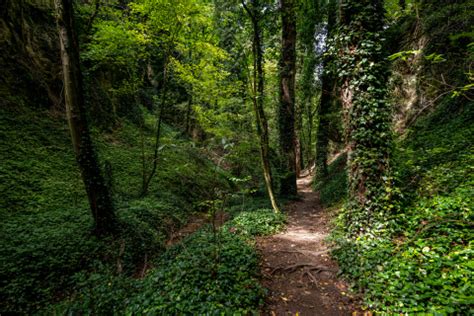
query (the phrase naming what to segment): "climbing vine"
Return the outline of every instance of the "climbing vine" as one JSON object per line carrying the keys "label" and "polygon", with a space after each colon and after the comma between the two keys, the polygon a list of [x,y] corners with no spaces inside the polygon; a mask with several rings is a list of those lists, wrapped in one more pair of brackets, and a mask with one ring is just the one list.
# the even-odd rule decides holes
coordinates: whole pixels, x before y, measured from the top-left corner
{"label": "climbing vine", "polygon": [[330,49],[328,53],[334,55],[334,62],[330,66],[338,75],[339,79],[340,93],[343,109],[345,136],[348,147],[349,198],[344,216],[345,228],[350,235],[358,235],[370,232],[380,231],[384,229],[390,206],[391,188],[389,159],[392,143],[392,137],[390,127],[390,106],[386,99],[387,94],[386,83],[388,76],[388,70],[384,48],[383,27],[384,12],[383,7],[383,1],[355,1],[349,0],[341,3],[340,29],[331,41]]}

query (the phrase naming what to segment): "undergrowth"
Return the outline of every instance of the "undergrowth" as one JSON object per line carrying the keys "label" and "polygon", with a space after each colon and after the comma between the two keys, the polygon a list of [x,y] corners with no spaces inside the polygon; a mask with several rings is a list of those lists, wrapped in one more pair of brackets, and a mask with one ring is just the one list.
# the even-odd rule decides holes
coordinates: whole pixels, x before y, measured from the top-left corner
{"label": "undergrowth", "polygon": [[263,303],[265,291],[259,283],[258,256],[254,246],[254,237],[274,233],[283,227],[285,217],[267,209],[257,209],[239,213],[235,217],[220,228],[206,226],[186,238],[183,242],[168,249],[154,264],[154,268],[142,279],[125,278],[108,273],[94,274],[87,277],[79,275],[80,281],[75,295],[69,300],[55,306],[51,311],[63,314],[90,312],[100,314],[116,313],[120,314],[175,315],[191,314],[198,315],[243,315],[256,314]]}
{"label": "undergrowth", "polygon": [[320,200],[323,206],[327,207],[332,206],[343,203],[347,196],[347,188],[348,184],[347,179],[347,154],[342,152],[328,167],[328,175],[324,179],[316,178],[313,184],[313,189],[320,192]]}
{"label": "undergrowth", "polygon": [[[228,176],[208,160],[199,150],[183,139],[169,127],[165,127],[157,175],[151,184],[149,196],[138,198],[142,177],[142,139],[147,149],[153,147],[153,117],[145,114],[146,125],[142,131],[131,123],[124,123],[113,131],[105,134],[95,130],[94,137],[107,178],[114,194],[120,226],[118,235],[101,240],[91,235],[92,222],[79,173],[76,166],[65,122],[44,111],[35,112],[20,107],[16,109],[1,109],[1,138],[10,140],[9,145],[1,143],[2,166],[1,171],[1,221],[0,237],[2,241],[0,252],[0,310],[11,313],[90,314],[130,313],[135,314],[249,314],[257,312],[265,293],[258,281],[258,257],[253,245],[253,236],[276,233],[282,227],[285,219],[269,210],[267,198],[250,196],[251,190],[244,185],[241,193],[232,198],[228,210],[233,219],[219,229],[207,226],[185,239],[183,243],[166,250],[165,243],[169,234],[183,225],[195,210],[202,210],[203,201],[216,199],[216,192],[230,192]],[[150,271],[144,270],[144,266],[153,267]]]}
{"label": "undergrowth", "polygon": [[[224,172],[215,167],[191,142],[182,139],[169,127],[165,125],[159,159],[159,167],[146,199],[138,198],[142,181],[142,139],[148,159],[152,154],[154,139],[153,125],[155,120],[152,115],[144,113],[145,124],[141,132],[139,127],[125,121],[112,132],[105,133],[94,130],[94,136],[105,174],[112,188],[121,229],[116,236],[100,240],[91,235],[92,219],[80,175],[75,162],[66,121],[45,110],[27,108],[19,103],[16,108],[0,108],[0,138],[9,142],[0,142],[0,238],[2,242],[0,249],[0,308],[1,312],[32,313],[42,308],[48,302],[60,300],[69,295],[77,284],[95,277],[106,279],[120,275],[127,278],[135,274],[142,262],[160,254],[164,249],[164,242],[171,231],[184,224],[201,201],[214,198],[208,187],[220,187],[223,191],[229,188]],[[98,271],[109,271],[104,274]]]}
{"label": "undergrowth", "polygon": [[339,247],[334,253],[340,264],[343,273],[353,280],[356,287],[364,292],[365,302],[369,309],[385,313],[425,313],[441,315],[452,314],[473,314],[474,288],[472,282],[474,255],[473,245],[474,235],[473,191],[474,177],[474,148],[472,142],[474,138],[474,110],[472,104],[461,106],[455,100],[447,99],[435,112],[420,120],[406,137],[399,141],[394,161],[397,181],[401,190],[399,213],[393,215],[390,228],[383,237],[363,236],[355,240],[345,238],[342,228],[337,230],[333,236]]}

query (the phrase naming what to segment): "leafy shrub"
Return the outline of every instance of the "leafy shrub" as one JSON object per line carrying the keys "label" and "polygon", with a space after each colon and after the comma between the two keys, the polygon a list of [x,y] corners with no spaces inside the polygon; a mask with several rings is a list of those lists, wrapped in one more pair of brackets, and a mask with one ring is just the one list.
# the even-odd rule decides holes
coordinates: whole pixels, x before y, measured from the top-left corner
{"label": "leafy shrub", "polygon": [[181,314],[185,313],[214,315],[229,314],[248,314],[257,309],[263,302],[263,290],[260,286],[257,277],[258,258],[254,249],[241,236],[223,230],[215,234],[210,229],[199,231],[175,249],[170,250],[158,264],[159,268],[150,273],[141,286],[139,293],[130,303],[126,310],[135,314]]}
{"label": "leafy shrub", "polygon": [[280,213],[276,213],[271,209],[256,209],[258,210],[247,212],[241,212],[228,223],[226,224],[226,228],[237,232],[241,234],[253,236],[257,236],[270,235],[275,233],[282,229],[285,223],[286,219],[285,215]]}
{"label": "leafy shrub", "polygon": [[[258,195],[254,196],[250,195],[247,193],[243,194],[235,194],[231,195],[228,204],[227,210],[231,215],[236,216],[242,212],[250,212],[255,211],[261,209],[268,209],[272,208],[271,203],[267,197]],[[280,202],[283,203],[282,199]]]}
{"label": "leafy shrub", "polygon": [[367,305],[372,309],[380,310],[391,313],[408,313],[423,312],[443,314],[461,313],[468,314],[472,313],[472,307],[474,287],[470,280],[474,270],[473,262],[474,254],[472,247],[474,218],[471,207],[461,199],[438,197],[431,201],[424,201],[404,215],[404,234],[391,239],[361,238],[357,240],[339,240],[340,247],[335,253],[345,274],[349,274],[365,292]]}
{"label": "leafy shrub", "polygon": [[94,272],[92,273],[79,272],[72,277],[75,291],[69,298],[48,308],[46,314],[53,314],[58,315],[67,314],[71,315],[90,314],[94,315],[113,314],[120,313],[130,301],[129,297],[138,290],[138,284],[137,280],[121,275],[118,275],[107,266],[98,263]]}
{"label": "leafy shrub", "polygon": [[158,268],[148,275],[142,285],[140,292],[128,307],[128,311],[133,313],[170,314],[202,314],[211,315],[255,313],[263,302],[264,292],[258,281],[258,256],[251,243],[252,237],[271,234],[276,232],[282,228],[285,220],[284,214],[275,214],[272,210],[260,209],[250,212],[241,212],[220,229],[214,231],[209,227],[201,230],[187,238],[182,245],[176,246],[168,251],[157,264]]}
{"label": "leafy shrub", "polygon": [[347,171],[346,167],[347,163],[347,154],[343,153],[328,166],[328,174],[326,178],[322,179],[316,178],[313,186],[315,190],[320,192],[320,199],[321,203],[325,206],[332,206],[342,202],[346,199],[347,195],[347,189],[348,185],[347,180]]}

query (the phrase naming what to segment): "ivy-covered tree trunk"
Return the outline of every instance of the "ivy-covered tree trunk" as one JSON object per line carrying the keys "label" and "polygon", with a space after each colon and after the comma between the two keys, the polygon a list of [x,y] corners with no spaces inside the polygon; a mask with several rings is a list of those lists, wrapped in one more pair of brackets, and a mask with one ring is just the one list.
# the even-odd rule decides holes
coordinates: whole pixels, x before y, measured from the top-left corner
{"label": "ivy-covered tree trunk", "polygon": [[361,0],[343,0],[341,4],[341,22],[340,39],[343,44],[339,52],[339,56],[341,63],[338,68],[343,77],[343,83],[341,91],[341,97],[343,105],[346,136],[348,147],[349,190],[348,205],[345,216],[346,225],[351,235],[357,235],[371,231],[382,229],[386,221],[389,193],[389,156],[392,143],[390,125],[390,107],[387,101],[387,92],[386,87],[388,72],[382,34],[384,23],[384,12],[383,1]]}
{"label": "ivy-covered tree trunk", "polygon": [[[323,61],[323,73],[321,79],[321,94],[320,103],[318,109],[319,124],[317,129],[316,144],[315,175],[317,179],[323,179],[327,177],[328,171],[327,165],[328,155],[329,137],[330,121],[329,117],[331,105],[335,91],[335,70],[331,68],[331,62],[332,58],[329,54]],[[333,35],[336,22],[336,9],[335,0],[330,0],[327,9],[327,39],[331,38]]]}
{"label": "ivy-covered tree trunk", "polygon": [[264,83],[263,60],[263,54],[261,38],[260,17],[260,5],[259,0],[251,0],[251,8],[248,7],[244,0],[241,1],[250,18],[252,23],[253,31],[252,54],[253,54],[253,98],[252,98],[256,121],[257,132],[260,142],[260,151],[265,183],[266,187],[274,212],[280,212],[274,193],[272,176],[269,155],[269,142],[268,123],[265,115],[264,106]]}
{"label": "ivy-covered tree trunk", "polygon": [[79,49],[77,38],[74,29],[74,18],[73,13],[72,0],[55,0],[55,5],[61,50],[61,55],[64,84],[65,100],[67,116],[72,142],[78,164],[85,187],[95,224],[95,233],[100,234],[112,232],[115,227],[116,221],[112,199],[110,193],[100,169],[98,159],[91,140],[88,123],[86,117],[82,81],[82,76],[80,68]]}
{"label": "ivy-covered tree trunk", "polygon": [[280,149],[282,160],[282,165],[281,169],[282,175],[280,183],[280,193],[285,196],[293,195],[297,195],[296,176],[296,152],[295,147],[296,143],[295,130],[295,85],[296,63],[296,28],[295,5],[294,0],[281,0],[282,32],[282,46],[280,60],[280,95],[279,118],[279,133]]}

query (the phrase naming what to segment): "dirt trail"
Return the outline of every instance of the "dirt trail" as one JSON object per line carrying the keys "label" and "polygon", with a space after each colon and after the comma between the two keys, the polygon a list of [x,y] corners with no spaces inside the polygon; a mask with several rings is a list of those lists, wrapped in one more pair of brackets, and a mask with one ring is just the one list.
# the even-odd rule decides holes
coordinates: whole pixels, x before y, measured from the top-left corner
{"label": "dirt trail", "polygon": [[258,246],[263,258],[261,266],[263,276],[263,285],[270,290],[263,313],[265,315],[297,315],[301,316],[328,315],[349,315],[358,310],[356,301],[348,293],[348,285],[335,277],[339,266],[330,258],[328,245],[324,240],[329,232],[329,216],[320,205],[318,194],[311,191],[311,178],[309,174],[298,180],[298,189],[302,199],[291,203],[287,206],[288,216],[287,230],[274,236],[258,239]]}

